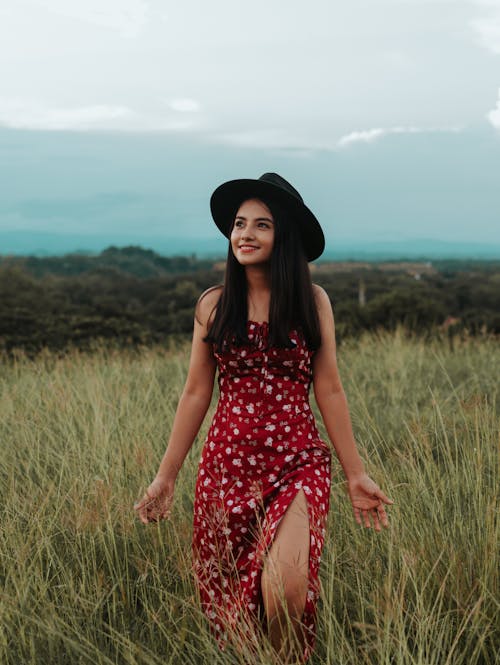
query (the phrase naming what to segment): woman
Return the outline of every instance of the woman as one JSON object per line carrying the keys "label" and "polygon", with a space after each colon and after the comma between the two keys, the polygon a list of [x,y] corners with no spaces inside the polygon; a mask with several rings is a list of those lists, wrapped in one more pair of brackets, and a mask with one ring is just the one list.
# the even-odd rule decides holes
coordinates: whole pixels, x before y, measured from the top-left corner
{"label": "woman", "polygon": [[312,382],[315,398],[345,476],[356,522],[378,530],[389,525],[384,505],[393,503],[366,473],[355,444],[346,399],[337,368],[333,311],[327,293],[319,286],[312,284],[308,262],[318,257],[324,249],[324,234],[317,220],[290,183],[277,174],[268,172],[258,179],[233,180],[220,185],[211,196],[211,211],[217,227],[230,239],[224,284],[207,289],[200,297],[196,307],[191,356],[186,384],[178,405],[168,446],[155,478],[135,508],[144,523],[168,517],[172,504],[176,477],[202,423],[211,400],[215,373],[218,368],[219,401],[199,461],[194,502],[193,542],[193,569],[203,608],[221,650],[230,638],[237,644],[257,644],[263,628],[281,662],[305,662],[313,651],[316,628],[316,607],[320,592],[319,569],[328,513],[331,479],[331,448],[321,440],[307,398]]}

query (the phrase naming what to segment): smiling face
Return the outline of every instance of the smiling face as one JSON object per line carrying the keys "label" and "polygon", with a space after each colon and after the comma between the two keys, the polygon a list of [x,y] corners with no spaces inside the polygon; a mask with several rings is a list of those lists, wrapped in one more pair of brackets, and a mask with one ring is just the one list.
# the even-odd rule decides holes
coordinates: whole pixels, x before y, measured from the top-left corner
{"label": "smiling face", "polygon": [[268,262],[271,257],[274,241],[275,233],[273,217],[268,207],[258,199],[250,199],[243,202],[237,212],[233,224],[230,240],[234,255],[242,265],[254,265]]}

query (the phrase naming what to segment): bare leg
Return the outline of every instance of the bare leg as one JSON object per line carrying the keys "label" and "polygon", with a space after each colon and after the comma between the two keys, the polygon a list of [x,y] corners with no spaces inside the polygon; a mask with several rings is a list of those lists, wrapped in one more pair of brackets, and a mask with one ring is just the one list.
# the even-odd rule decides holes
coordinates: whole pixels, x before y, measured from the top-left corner
{"label": "bare leg", "polygon": [[[291,661],[281,661],[295,663],[305,643],[300,624],[305,607],[309,573],[309,548],[310,540],[307,502],[304,491],[300,489],[285,512],[278,526],[273,542],[265,560],[261,580],[262,594],[269,632],[269,638],[273,647],[282,659],[291,657]],[[291,622],[293,631],[290,636],[287,616]]]}

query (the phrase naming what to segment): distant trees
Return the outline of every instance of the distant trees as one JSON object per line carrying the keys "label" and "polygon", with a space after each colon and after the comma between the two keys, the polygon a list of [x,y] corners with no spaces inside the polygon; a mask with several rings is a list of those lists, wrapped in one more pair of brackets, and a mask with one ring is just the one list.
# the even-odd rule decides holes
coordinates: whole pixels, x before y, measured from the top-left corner
{"label": "distant trees", "polygon": [[[417,274],[408,273],[402,264],[392,271],[387,269],[380,270],[375,263],[372,267],[350,271],[325,273],[319,269],[315,278],[329,293],[336,315],[336,327],[340,336],[356,334],[365,329],[373,329],[377,327],[394,328],[397,323],[403,323],[409,329],[416,332],[427,332],[440,329],[449,318],[453,319],[454,331],[466,330],[473,335],[482,332],[500,333],[500,262],[473,262],[470,266],[466,261],[460,262],[454,260],[434,262],[432,272]],[[360,306],[359,287],[360,274],[362,278],[365,305]]]}
{"label": "distant trees", "polygon": [[37,277],[41,277],[47,274],[66,276],[72,276],[101,269],[107,270],[114,269],[143,278],[159,276],[165,274],[177,274],[210,269],[214,261],[195,258],[194,254],[189,257],[182,256],[164,257],[151,250],[136,246],[130,246],[122,248],[111,246],[97,255],[88,255],[77,253],[51,257],[0,257],[0,263],[8,263],[22,266],[31,274]]}
{"label": "distant trees", "polygon": [[76,275],[65,276],[49,274],[39,277],[33,276],[20,264],[4,263],[0,268],[0,348],[8,350],[18,347],[35,352],[46,346],[50,348],[61,349],[70,344],[86,349],[94,338],[112,340],[118,344],[148,344],[164,342],[169,335],[176,334],[184,335],[192,332],[194,306],[199,295],[207,284],[220,281],[220,274],[200,271],[188,276],[167,274],[153,278],[139,278],[131,272],[120,271],[115,267],[102,267]]}
{"label": "distant trees", "polygon": [[[194,307],[199,294],[209,286],[223,281],[223,264],[213,264],[209,261],[197,261],[195,257],[161,257],[150,250],[134,247],[121,249],[110,247],[95,258],[78,254],[41,259],[34,257],[0,257],[0,348],[8,351],[20,347],[33,354],[45,347],[62,350],[70,344],[89,349],[95,339],[106,339],[118,345],[143,345],[167,343],[172,336],[188,337],[192,334]],[[467,330],[471,334],[486,332],[500,335],[500,263],[492,262],[470,266],[463,263],[443,262],[427,272],[408,271],[403,264],[381,270],[376,264],[351,268],[346,263],[341,270],[314,269],[313,280],[323,286],[330,296],[334,309],[338,341],[362,331],[381,327],[390,329],[401,323],[414,332],[423,333]],[[359,283],[363,283],[364,299],[359,297]]]}

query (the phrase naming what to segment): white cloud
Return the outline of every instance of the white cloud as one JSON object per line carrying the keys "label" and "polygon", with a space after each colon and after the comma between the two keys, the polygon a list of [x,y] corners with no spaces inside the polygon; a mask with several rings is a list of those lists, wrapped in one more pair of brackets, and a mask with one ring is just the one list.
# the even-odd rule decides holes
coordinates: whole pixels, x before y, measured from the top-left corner
{"label": "white cloud", "polygon": [[369,130],[355,131],[341,137],[338,142],[338,147],[344,147],[357,142],[364,142],[369,143],[374,141],[384,135],[390,132],[390,130],[381,128],[374,128]]}
{"label": "white cloud", "polygon": [[498,90],[498,97],[496,105],[496,108],[488,112],[486,116],[491,124],[495,129],[500,130],[500,87]]}
{"label": "white cloud", "polygon": [[19,129],[57,131],[66,130],[74,131],[97,130],[146,131],[175,131],[196,130],[200,123],[196,124],[191,120],[180,119],[167,116],[139,113],[128,107],[115,105],[92,105],[69,108],[50,106],[37,101],[31,101],[23,99],[0,99],[0,126]]}
{"label": "white cloud", "polygon": [[125,37],[136,37],[148,21],[149,4],[144,0],[97,0],[59,0],[28,0],[28,3],[46,9],[51,13],[103,27],[116,31]]}
{"label": "white cloud", "polygon": [[97,105],[75,108],[60,108],[48,107],[37,102],[28,102],[24,100],[10,100],[0,99],[0,125],[16,129],[77,130],[95,128],[103,125],[107,125],[116,120],[131,115],[132,111],[126,107],[120,106]]}
{"label": "white cloud", "polygon": [[487,49],[496,54],[500,54],[500,0],[462,0],[462,3],[457,3],[457,0],[394,0],[395,4],[411,4],[450,5],[463,4],[464,6],[477,7],[481,8],[482,11],[487,13],[469,21],[469,25],[479,38],[480,44]]}
{"label": "white cloud", "polygon": [[471,26],[478,36],[482,46],[496,54],[500,54],[500,0],[474,0],[473,4],[486,8],[486,15],[476,18],[469,22]]}
{"label": "white cloud", "polygon": [[310,145],[305,145],[304,141],[296,138],[279,129],[260,129],[228,133],[221,133],[213,135],[209,138],[214,142],[244,148],[277,148],[310,147]]}
{"label": "white cloud", "polygon": [[[284,29],[278,5],[257,0],[257,8],[266,8],[266,21],[256,30],[230,30],[228,26],[241,24],[241,6],[224,0],[212,7],[194,0],[183,3],[166,3],[162,0],[9,0],[0,2],[0,95],[6,98],[40,98],[60,110],[83,107],[88,108],[101,101],[118,111],[112,128],[119,130],[137,126],[183,128],[203,125],[204,119],[223,135],[220,140],[236,146],[311,146],[315,149],[335,149],[337,138],[353,129],[393,127],[407,121],[417,125],[446,124],[449,117],[466,123],[482,118],[492,103],[483,100],[496,86],[496,57],[477,45],[479,38],[472,36],[471,19],[482,19],[500,7],[500,2],[489,0],[435,0],[436,7],[424,0],[412,0],[416,7],[395,7],[393,12],[380,12],[389,0],[374,4],[363,0],[343,0],[334,6],[326,0],[318,0],[316,13],[295,0]],[[377,140],[386,130],[353,137],[343,142]],[[250,27],[258,27],[259,13],[254,12]],[[125,34],[138,36],[132,44],[121,36]],[[392,102],[395,89],[399,92],[397,107]],[[112,125],[109,115],[100,124]],[[472,89],[471,95],[463,95],[463,89]],[[354,127],[348,120],[357,117]]]}
{"label": "white cloud", "polygon": [[476,19],[471,22],[472,27],[473,27],[478,35],[483,46],[489,50],[496,54],[500,54],[500,13],[486,18]]}
{"label": "white cloud", "polygon": [[446,5],[455,6],[458,4],[480,5],[497,7],[500,6],[500,0],[460,0],[438,0],[386,0],[389,2],[396,5],[402,4],[403,5],[407,4],[410,5],[414,4],[417,5]]}
{"label": "white cloud", "polygon": [[464,130],[460,127],[436,128],[425,128],[410,126],[398,126],[386,128],[373,128],[368,130],[354,131],[341,137],[336,144],[340,148],[344,148],[356,143],[371,143],[387,135],[392,134],[424,133],[433,132],[456,132]]}
{"label": "white cloud", "polygon": [[172,110],[182,112],[196,112],[200,111],[201,107],[198,101],[188,98],[179,98],[172,100],[169,104],[169,106]]}
{"label": "white cloud", "polygon": [[276,129],[257,130],[214,134],[207,138],[212,141],[242,148],[290,150],[308,156],[315,150],[333,151],[345,149],[356,143],[371,143],[385,136],[392,134],[427,133],[432,132],[456,132],[463,131],[463,127],[428,128],[411,126],[396,126],[385,128],[375,128],[350,132],[337,140],[314,138],[310,136],[301,136],[289,134],[282,130]]}

